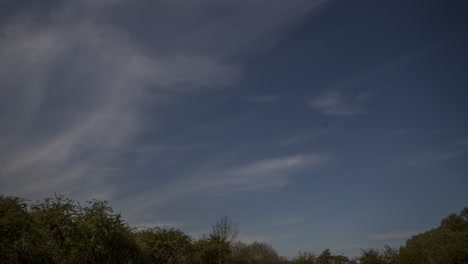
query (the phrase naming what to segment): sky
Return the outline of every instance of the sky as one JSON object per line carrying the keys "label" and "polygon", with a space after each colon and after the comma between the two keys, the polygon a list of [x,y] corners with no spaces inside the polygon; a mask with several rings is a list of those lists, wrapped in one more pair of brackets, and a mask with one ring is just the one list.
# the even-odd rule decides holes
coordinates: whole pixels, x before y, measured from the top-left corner
{"label": "sky", "polygon": [[334,254],[358,255],[361,249],[400,245],[413,235],[436,227],[441,219],[468,206],[468,33],[468,2],[461,0],[297,0],[207,1],[101,0],[46,0],[26,1],[0,0],[0,193],[27,198],[32,201],[60,194],[79,201],[105,199],[132,226],[158,226],[178,228],[196,237],[208,232],[218,216],[228,215],[239,224],[241,241],[270,243],[282,255],[292,257],[299,251],[319,252],[330,247]]}

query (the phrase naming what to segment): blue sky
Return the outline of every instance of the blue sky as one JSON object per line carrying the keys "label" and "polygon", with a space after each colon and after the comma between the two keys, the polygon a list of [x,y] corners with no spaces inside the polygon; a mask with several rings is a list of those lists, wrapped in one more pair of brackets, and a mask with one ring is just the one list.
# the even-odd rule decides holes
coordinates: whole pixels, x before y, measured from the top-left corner
{"label": "blue sky", "polygon": [[320,1],[155,1],[151,0],[7,1],[0,1],[0,193],[35,199],[61,194],[78,200],[105,199],[132,225],[157,225],[180,228],[195,237],[208,232],[215,218],[226,213],[239,223],[241,240],[270,242],[282,255],[292,256],[299,251],[311,250],[318,253],[327,248],[338,254],[357,255],[361,248],[380,247],[386,243],[397,247],[412,235],[437,226],[440,219],[468,205],[468,128],[466,116],[468,112],[468,36],[466,32],[468,4],[463,1],[369,1],[324,0]]}

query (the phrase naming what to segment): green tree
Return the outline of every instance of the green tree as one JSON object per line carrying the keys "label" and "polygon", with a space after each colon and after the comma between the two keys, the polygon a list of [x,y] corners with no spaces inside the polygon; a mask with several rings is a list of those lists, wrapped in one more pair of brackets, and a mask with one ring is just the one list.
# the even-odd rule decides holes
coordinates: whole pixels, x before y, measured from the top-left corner
{"label": "green tree", "polygon": [[223,238],[213,235],[205,236],[195,242],[194,247],[194,252],[191,257],[191,263],[206,264],[223,264],[227,262],[231,253],[230,243]]}
{"label": "green tree", "polygon": [[254,242],[248,245],[243,243],[237,243],[232,246],[233,250],[232,249],[231,261],[232,263],[253,264],[277,264],[286,263],[285,258],[279,256],[275,249],[270,245],[266,243]]}
{"label": "green tree", "polygon": [[339,255],[332,255],[330,249],[326,249],[318,256],[315,263],[318,264],[342,264],[355,263],[345,256]]}
{"label": "green tree", "polygon": [[24,199],[16,197],[0,195],[0,263],[35,263],[34,259],[39,259],[38,255],[33,247],[34,243],[33,226],[33,220],[27,210],[27,205]]}
{"label": "green tree", "polygon": [[47,262],[54,263],[71,263],[73,254],[72,252],[77,242],[78,229],[76,225],[75,220],[80,214],[78,205],[73,201],[62,196],[57,196],[54,198],[47,198],[42,202],[31,206],[31,215],[34,220],[34,229],[37,234],[36,242],[37,244],[36,248],[41,251],[42,256],[47,256]]}
{"label": "green tree", "polygon": [[385,264],[397,264],[398,262],[399,250],[396,248],[394,248],[386,244],[385,243],[384,248],[381,254],[383,260]]}
{"label": "green tree", "polygon": [[445,228],[437,228],[414,236],[407,241],[405,246],[401,248],[399,258],[399,263],[404,264],[424,264],[445,264],[468,263],[468,240],[466,236],[459,232],[454,232]]}
{"label": "green tree", "polygon": [[303,252],[299,251],[299,252],[291,261],[292,264],[315,264],[317,260],[317,256],[315,256],[315,254],[311,252]]}
{"label": "green tree", "polygon": [[297,256],[294,257],[291,261],[292,264],[315,264],[317,260],[317,257],[311,252],[299,252]]}
{"label": "green tree", "polygon": [[322,252],[318,257],[317,260],[317,264],[333,264],[333,260],[332,255],[330,249],[327,249],[323,251]]}
{"label": "green tree", "polygon": [[136,232],[135,236],[138,244],[142,252],[142,262],[147,263],[175,264],[178,263],[186,263],[188,257],[192,251],[192,239],[180,230],[172,229],[151,228]]}
{"label": "green tree", "polygon": [[468,263],[468,208],[464,208],[458,215],[452,214],[441,221],[441,225],[437,228],[414,236],[407,241],[404,247],[400,248],[400,253],[398,257],[399,263],[403,264],[412,263],[416,264],[421,263],[433,264],[438,263],[442,264],[447,263],[453,264]]}
{"label": "green tree", "polygon": [[468,236],[468,207],[461,210],[459,214],[451,214],[442,220],[441,223],[440,227],[448,229],[454,232],[458,232],[463,233],[463,234]]}
{"label": "green tree", "polygon": [[362,264],[386,264],[381,253],[377,250],[373,249],[369,249],[365,250],[361,250],[361,255],[359,258],[359,263]]}
{"label": "green tree", "polygon": [[129,263],[138,255],[138,248],[130,229],[128,225],[124,223],[120,214],[115,214],[105,201],[92,200],[94,201],[87,202],[89,206],[82,208],[80,213],[75,221],[79,231],[74,249],[75,260],[79,259],[79,263]]}

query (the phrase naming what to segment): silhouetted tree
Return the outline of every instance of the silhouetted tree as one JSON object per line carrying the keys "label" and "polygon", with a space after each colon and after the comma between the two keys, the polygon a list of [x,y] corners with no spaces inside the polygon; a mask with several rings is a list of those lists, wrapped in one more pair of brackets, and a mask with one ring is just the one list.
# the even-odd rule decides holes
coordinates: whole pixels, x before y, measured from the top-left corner
{"label": "silhouetted tree", "polygon": [[404,247],[400,248],[400,253],[398,259],[400,264],[413,264],[426,263],[430,264],[435,263],[451,263],[455,264],[462,263],[468,263],[468,208],[464,208],[458,215],[452,214],[441,221],[441,225],[437,228],[414,236],[407,241]]}
{"label": "silhouetted tree", "polygon": [[148,263],[175,264],[178,263],[186,263],[188,257],[192,251],[192,239],[180,230],[172,229],[151,228],[149,229],[141,230],[135,233],[137,242],[142,251],[142,258],[141,262]]}
{"label": "silhouetted tree", "polygon": [[231,252],[230,244],[224,239],[218,236],[212,235],[208,235],[210,236],[205,236],[195,242],[194,247],[194,252],[191,258],[191,263],[202,264],[222,264],[227,263]]}
{"label": "silhouetted tree", "polygon": [[231,243],[235,242],[238,236],[239,230],[238,225],[237,223],[232,221],[232,219],[228,216],[223,216],[219,218],[218,218],[215,223],[216,224],[212,225],[212,230],[211,235],[218,237],[222,240]]}
{"label": "silhouetted tree", "polygon": [[317,256],[309,252],[300,253],[290,261],[279,255],[271,245],[258,242],[248,244],[237,241],[239,226],[226,216],[217,219],[210,234],[195,241],[181,230],[153,228],[141,230],[131,229],[123,220],[120,214],[115,214],[105,201],[92,200],[83,206],[72,200],[57,196],[28,206],[25,200],[17,197],[0,195],[0,263],[27,264],[53,263],[81,264],[102,263],[123,263],[196,264],[357,264],[468,264],[468,208],[464,208],[459,214],[451,214],[442,220],[439,227],[411,237],[399,250],[385,245],[382,250],[372,249],[363,250],[360,256],[353,260],[341,255],[333,255],[329,249],[325,250]]}
{"label": "silhouetted tree", "polygon": [[317,260],[317,258],[314,253],[308,252],[299,252],[297,256],[292,259],[291,262],[293,264],[315,264]]}

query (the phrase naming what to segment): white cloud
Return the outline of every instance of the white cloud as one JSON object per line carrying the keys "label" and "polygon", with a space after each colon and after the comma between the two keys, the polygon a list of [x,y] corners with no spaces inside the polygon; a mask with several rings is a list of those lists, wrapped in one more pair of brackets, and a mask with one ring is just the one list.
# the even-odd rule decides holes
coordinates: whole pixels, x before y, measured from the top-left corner
{"label": "white cloud", "polygon": [[340,116],[348,116],[358,114],[363,112],[362,105],[371,95],[368,93],[364,93],[354,96],[347,96],[341,92],[328,92],[330,93],[325,93],[311,99],[306,103],[311,107],[325,114]]}
{"label": "white cloud", "polygon": [[[106,176],[119,174],[117,168],[113,163],[114,159],[128,147],[130,141],[144,124],[140,114],[140,106],[145,100],[154,103],[171,93],[175,95],[189,92],[195,89],[206,89],[222,87],[235,83],[241,76],[237,66],[223,64],[210,57],[194,55],[170,54],[161,57],[149,56],[127,37],[125,33],[115,28],[100,24],[93,20],[73,21],[60,17],[50,27],[38,28],[28,22],[7,25],[9,34],[0,51],[0,88],[2,107],[7,114],[0,121],[6,129],[0,134],[0,163],[3,164],[0,175],[4,182],[0,191],[36,197],[46,195],[58,191],[67,194],[84,194],[93,197],[107,198],[115,191],[115,187],[105,183]],[[38,133],[32,133],[33,128]],[[62,24],[68,25],[65,29]]]}
{"label": "white cloud", "polygon": [[[312,169],[326,162],[328,159],[325,155],[319,154],[302,154],[280,158],[266,159],[238,165],[234,166],[228,166],[224,165],[223,168],[204,168],[197,171],[189,178],[185,177],[178,181],[173,182],[142,193],[124,202],[128,206],[124,206],[124,210],[128,210],[128,215],[135,215],[148,210],[148,208],[153,208],[167,205],[180,199],[195,195],[229,195],[233,193],[257,191],[272,191],[280,189],[290,182],[292,178],[299,172]],[[141,206],[135,208],[134,204],[140,204]],[[158,197],[156,198],[148,199],[148,197]]]}
{"label": "white cloud", "polygon": [[[212,10],[211,2],[197,2],[189,1],[185,4],[165,3],[163,8],[154,8],[161,3],[152,2],[154,11],[145,17],[131,15],[139,4],[133,1],[109,0],[105,1],[66,1],[54,7],[52,12],[34,13],[34,9],[25,9],[3,21],[0,48],[0,132],[0,192],[34,198],[49,196],[56,191],[78,199],[82,197],[108,199],[124,187],[107,180],[123,172],[119,158],[130,149],[135,136],[148,126],[143,113],[145,104],[162,107],[190,93],[230,87],[242,79],[242,68],[238,59],[255,51],[262,51],[286,33],[297,21],[319,5],[322,1],[300,1],[286,5],[280,1],[273,3],[264,1],[235,3],[226,3],[226,13],[219,15]],[[121,23],[112,17],[118,11],[134,20]],[[282,180],[277,176],[275,185],[281,185]],[[145,30],[134,30],[134,23]],[[47,19],[36,19],[42,15]]]}
{"label": "white cloud", "polygon": [[229,190],[248,191],[266,189],[274,189],[282,187],[287,184],[295,171],[301,169],[314,167],[323,163],[326,159],[323,155],[315,154],[309,155],[298,155],[282,158],[263,160],[229,169],[208,180],[203,184],[211,189],[220,191]]}

